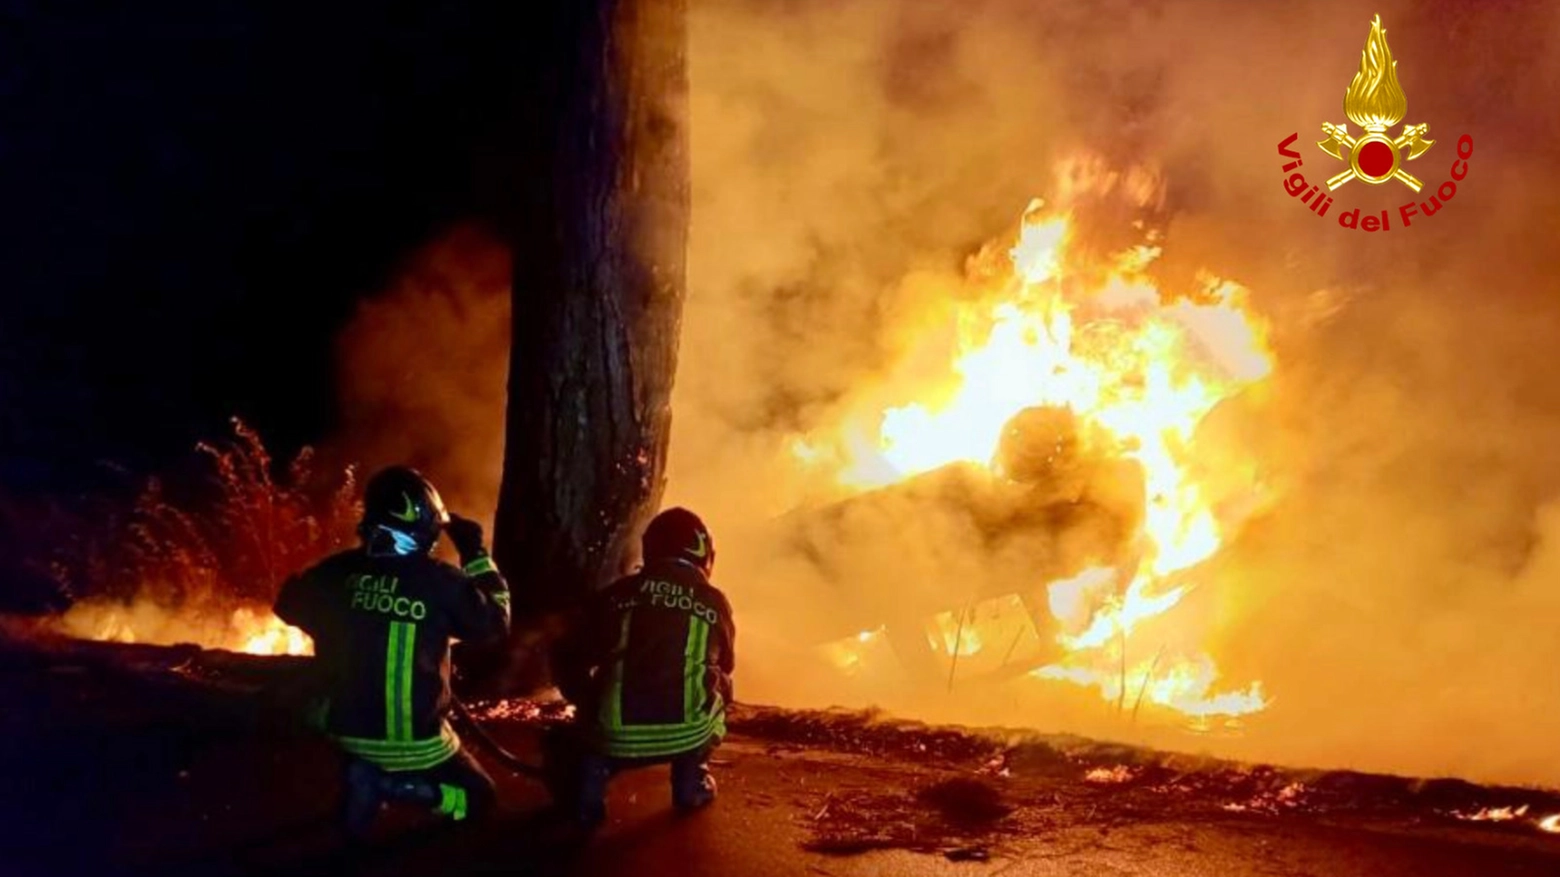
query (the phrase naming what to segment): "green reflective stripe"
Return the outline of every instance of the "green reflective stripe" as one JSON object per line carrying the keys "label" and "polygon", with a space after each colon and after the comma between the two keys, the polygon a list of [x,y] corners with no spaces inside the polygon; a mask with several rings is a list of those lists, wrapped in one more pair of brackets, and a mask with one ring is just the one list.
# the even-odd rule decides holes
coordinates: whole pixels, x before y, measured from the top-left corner
{"label": "green reflective stripe", "polygon": [[373,740],[358,738],[338,737],[337,739],[343,746],[359,752],[364,752],[396,757],[427,754],[448,750],[454,741],[444,737],[436,737],[425,740],[405,742]]}
{"label": "green reflective stripe", "polygon": [[698,729],[693,729],[681,736],[663,739],[631,739],[615,738],[607,741],[607,754],[615,756],[630,757],[646,757],[676,755],[697,749],[707,744],[713,737],[724,736],[724,722],[715,722]]}
{"label": "green reflective stripe", "polygon": [[481,556],[465,564],[463,568],[464,573],[469,576],[474,576],[498,571],[497,567],[490,557],[486,556]]}
{"label": "green reflective stripe", "polygon": [[412,682],[413,661],[416,633],[416,625],[408,622],[395,621],[390,624],[387,642],[385,696],[386,740],[410,741],[413,737]]}
{"label": "green reflective stripe", "polygon": [[698,669],[699,677],[696,691],[698,702],[694,717],[704,717],[708,715],[709,700],[708,681],[708,643],[710,631],[710,624],[702,619],[697,619],[700,630],[700,638],[698,648]]}
{"label": "green reflective stripe", "polygon": [[714,734],[714,728],[710,726],[697,729],[693,729],[681,735],[662,738],[631,738],[617,737],[612,739],[611,745],[616,748],[642,748],[665,749],[672,751],[680,751],[701,744]]}
{"label": "green reflective stripe", "polygon": [[704,688],[709,624],[701,618],[689,615],[689,626],[685,646],[684,685],[684,721],[690,723],[698,721],[704,717]]}
{"label": "green reflective stripe", "polygon": [[334,738],[343,744],[359,748],[390,752],[414,752],[436,748],[442,745],[458,745],[459,739],[449,721],[443,721],[440,727],[438,736],[417,740],[403,741],[375,738],[367,738],[338,735]]}
{"label": "green reflective stripe", "polygon": [[396,622],[404,625],[405,629],[400,667],[399,699],[400,703],[400,740],[413,740],[413,687],[412,680],[414,660],[414,649],[417,629],[414,623]]}
{"label": "green reflective stripe", "polygon": [[703,746],[712,738],[726,736],[725,709],[721,700],[717,695],[713,713],[697,722],[668,725],[638,725],[619,729],[610,735],[606,742],[609,754],[624,756],[656,756],[680,754]]}
{"label": "green reflective stripe", "polygon": [[438,812],[444,815],[450,816],[456,821],[463,821],[467,815],[467,794],[465,788],[446,784],[440,784],[441,800]]}
{"label": "green reflective stripe", "polygon": [[408,771],[429,769],[445,762],[460,750],[460,742],[452,727],[444,722],[440,736],[423,740],[411,741],[399,741],[339,736],[333,738],[343,750],[373,763],[388,771]]}
{"label": "green reflective stripe", "polygon": [[606,693],[606,711],[605,720],[607,729],[615,734],[623,728],[622,713],[622,700],[624,665],[623,653],[627,650],[632,614],[625,614],[622,620],[618,645],[610,674],[609,684]]}
{"label": "green reflective stripe", "polygon": [[396,689],[401,640],[404,622],[392,622],[388,630],[385,665],[385,735],[387,739],[398,739],[397,732],[399,725],[397,715],[398,702]]}
{"label": "green reflective stripe", "polygon": [[713,716],[699,722],[682,724],[633,726],[621,729],[614,735],[615,739],[627,742],[655,742],[679,740],[702,733],[718,724]]}
{"label": "green reflective stripe", "polygon": [[444,764],[453,754],[440,752],[418,757],[393,758],[388,756],[364,753],[353,753],[358,757],[370,762],[387,772],[409,772],[430,770]]}

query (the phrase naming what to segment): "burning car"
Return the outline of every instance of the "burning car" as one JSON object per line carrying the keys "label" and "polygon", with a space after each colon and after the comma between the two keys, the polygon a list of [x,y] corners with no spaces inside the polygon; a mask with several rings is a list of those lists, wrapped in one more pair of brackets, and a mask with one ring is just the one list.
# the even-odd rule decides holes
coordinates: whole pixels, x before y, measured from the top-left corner
{"label": "burning car", "polygon": [[[1110,568],[1116,582],[1131,582],[1141,559],[1145,472],[1139,462],[1123,455],[1103,429],[1087,429],[1070,409],[1056,406],[1038,406],[1020,411],[1006,424],[993,467],[959,462],[825,507],[794,512],[781,524],[790,548],[814,565],[821,581],[851,583],[853,563],[865,555],[873,558],[874,580],[895,582],[893,589],[841,587],[831,598],[839,610],[826,616],[834,627],[817,628],[817,612],[795,622],[820,640],[846,637],[860,630],[881,627],[900,660],[922,674],[939,668],[933,619],[941,613],[1000,597],[1015,596],[1036,629],[1053,635],[1061,631],[1050,609],[1046,585],[1093,568]],[[972,549],[980,557],[996,559],[985,573],[957,582],[946,578]],[[903,526],[906,520],[935,520],[951,536],[940,544],[921,544],[927,529]]]}
{"label": "burning car", "polygon": [[[1199,644],[1196,619],[1170,613],[1196,584],[1195,573],[1265,501],[1263,477],[1249,444],[1203,427],[1245,403],[1272,371],[1264,321],[1247,310],[1245,289],[1205,274],[1197,288],[1166,295],[1145,271],[1159,254],[1155,239],[1106,257],[1071,255],[1072,215],[1033,203],[1011,248],[987,248],[971,261],[967,288],[950,297],[945,320],[920,318],[910,330],[928,337],[895,339],[906,364],[843,404],[836,424],[809,432],[794,449],[799,461],[829,470],[841,494],[791,512],[778,521],[779,541],[799,587],[788,592],[797,628],[816,641],[836,638],[835,661],[849,670],[872,643],[886,639],[897,662],[915,678],[949,678],[961,657],[996,654],[986,665],[1000,678],[1029,675],[1096,688],[1106,699],[1125,704],[1127,693],[1190,715],[1237,715],[1266,705],[1258,683],[1238,692],[1217,691],[1218,666]],[[1128,652],[1131,636],[1152,626],[1154,641]],[[941,355],[943,371],[926,368]]]}

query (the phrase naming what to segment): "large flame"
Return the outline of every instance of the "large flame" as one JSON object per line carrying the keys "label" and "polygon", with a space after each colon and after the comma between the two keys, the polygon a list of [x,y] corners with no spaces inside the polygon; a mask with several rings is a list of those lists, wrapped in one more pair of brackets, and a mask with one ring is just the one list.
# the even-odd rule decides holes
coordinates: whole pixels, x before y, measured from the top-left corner
{"label": "large flame", "polygon": [[188,644],[256,655],[313,655],[313,640],[300,629],[288,625],[268,609],[260,606],[219,607],[202,606],[168,609],[148,600],[129,602],[87,600],[76,604],[55,622],[55,627],[64,633],[81,638],[101,641],[158,645]]}
{"label": "large flame", "polygon": [[[1067,212],[1047,212],[1039,201],[1030,206],[991,295],[954,307],[959,339],[944,376],[925,382],[916,402],[882,408],[876,435],[811,436],[795,450],[805,462],[837,461],[839,482],[857,490],[882,486],[956,462],[991,466],[1004,428],[1017,412],[1035,406],[1065,407],[1092,429],[1104,431],[1115,453],[1137,460],[1145,471],[1142,560],[1133,579],[1122,583],[1117,568],[1094,568],[1048,586],[1050,608],[1062,631],[1057,637],[1067,656],[1032,675],[1096,688],[1109,701],[1137,706],[1144,701],[1199,718],[1247,714],[1267,706],[1260,682],[1237,691],[1217,690],[1218,670],[1212,658],[1195,648],[1172,653],[1155,641],[1139,647],[1136,662],[1127,661],[1134,631],[1180,606],[1193,585],[1171,580],[1217,553],[1228,529],[1261,500],[1254,468],[1233,449],[1204,450],[1196,442],[1198,425],[1221,401],[1269,376],[1272,366],[1263,324],[1245,310],[1245,289],[1207,276],[1199,293],[1170,301],[1141,273],[1160,253],[1151,242],[1118,255],[1099,288],[1085,289],[1067,270],[1073,224]],[[935,619],[933,643],[949,655],[971,655],[987,640],[1003,642],[957,612]],[[874,634],[844,644],[840,666],[854,666]],[[1217,488],[1197,472],[1216,471]],[[1234,498],[1229,480],[1249,495]],[[831,444],[840,449],[831,456],[821,449]]]}
{"label": "large flame", "polygon": [[247,654],[264,655],[313,655],[313,640],[300,629],[287,624],[269,611],[255,611],[242,608],[235,611],[232,617],[232,623],[238,642],[236,650]]}
{"label": "large flame", "polygon": [[1361,65],[1346,92],[1345,109],[1348,118],[1368,131],[1382,131],[1400,121],[1406,114],[1406,97],[1396,78],[1396,62],[1392,58],[1379,15],[1376,15],[1363,52]]}

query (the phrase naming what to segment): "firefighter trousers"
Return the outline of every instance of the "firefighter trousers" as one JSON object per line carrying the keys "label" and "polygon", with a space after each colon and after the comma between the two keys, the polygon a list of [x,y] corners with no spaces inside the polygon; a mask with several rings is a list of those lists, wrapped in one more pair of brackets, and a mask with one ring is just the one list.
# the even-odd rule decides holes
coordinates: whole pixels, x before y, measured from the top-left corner
{"label": "firefighter trousers", "polygon": [[348,755],[346,759],[342,818],[347,834],[356,840],[367,836],[381,807],[388,802],[401,802],[424,806],[453,821],[476,820],[489,812],[497,799],[494,782],[470,754],[462,749],[445,762],[424,771],[391,772],[363,759]]}

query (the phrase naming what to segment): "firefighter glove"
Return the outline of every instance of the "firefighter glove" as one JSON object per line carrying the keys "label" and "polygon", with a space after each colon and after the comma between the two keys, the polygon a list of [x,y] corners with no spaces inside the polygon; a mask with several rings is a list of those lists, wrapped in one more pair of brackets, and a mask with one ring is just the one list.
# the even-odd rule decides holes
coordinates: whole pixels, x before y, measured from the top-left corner
{"label": "firefighter glove", "polygon": [[459,554],[463,564],[486,555],[484,544],[484,531],[479,523],[452,513],[445,531]]}

